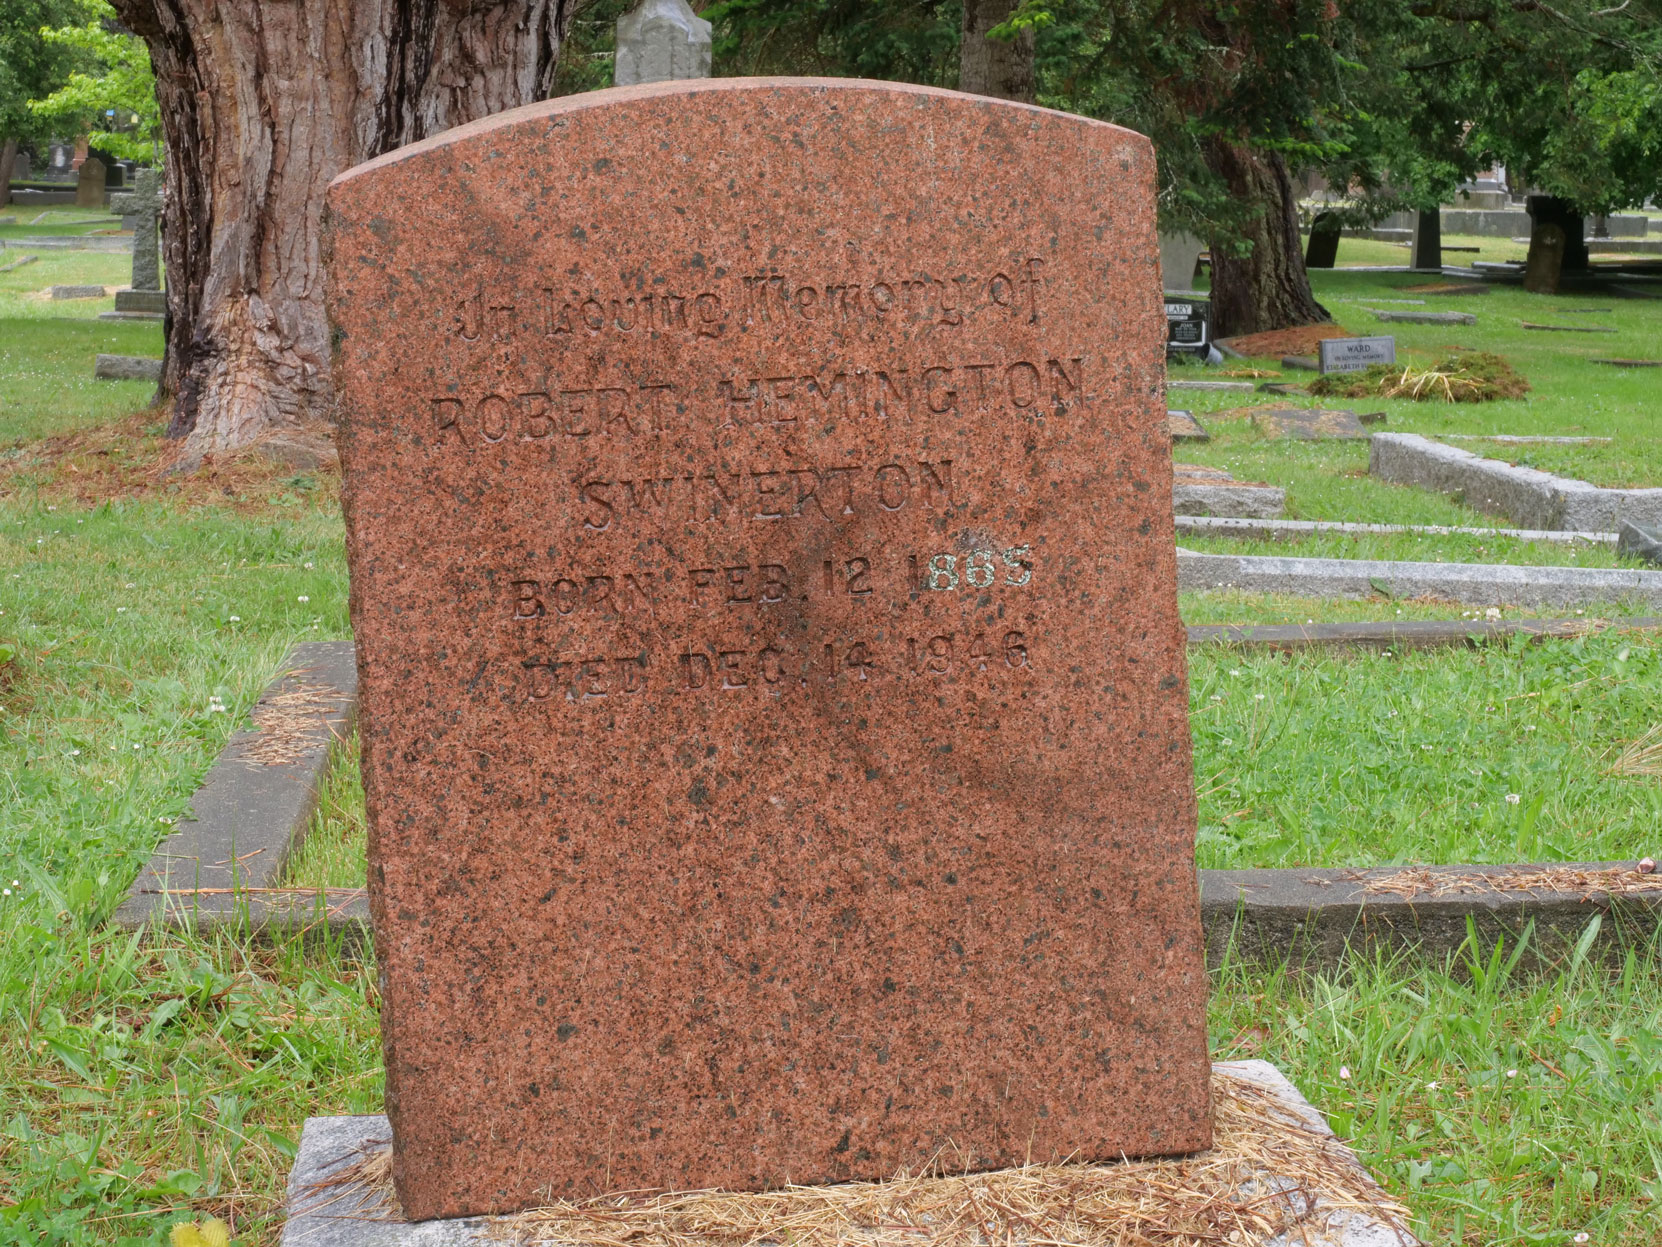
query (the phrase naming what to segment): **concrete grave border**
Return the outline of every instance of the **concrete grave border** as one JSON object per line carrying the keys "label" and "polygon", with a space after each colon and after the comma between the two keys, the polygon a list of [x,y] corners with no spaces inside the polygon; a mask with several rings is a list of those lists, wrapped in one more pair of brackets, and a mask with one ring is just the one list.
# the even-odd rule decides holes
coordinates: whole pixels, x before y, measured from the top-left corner
{"label": "concrete grave border", "polygon": [[1413,485],[1450,495],[1481,511],[1507,516],[1523,528],[1616,531],[1624,520],[1649,527],[1662,522],[1662,488],[1610,489],[1497,460],[1484,458],[1460,447],[1449,446],[1417,434],[1376,434],[1370,442],[1369,474],[1391,483]]}
{"label": "concrete grave border", "polygon": [[1613,532],[1587,532],[1568,530],[1507,529],[1418,525],[1372,524],[1348,522],[1177,515],[1175,519],[1177,532],[1198,536],[1224,536],[1248,539],[1283,540],[1324,534],[1349,535],[1387,535],[1410,534],[1441,536],[1457,535],[1504,538],[1561,543],[1584,542],[1588,544],[1616,545],[1618,535]]}
{"label": "concrete grave border", "polygon": [[1617,604],[1662,607],[1662,571],[1494,564],[1476,564],[1205,554],[1178,548],[1178,591],[1229,589],[1304,597],[1366,599],[1382,594],[1399,600],[1426,597],[1477,605],[1578,608]]}
{"label": "concrete grave border", "polygon": [[[210,769],[192,804],[195,814],[161,844],[110,921],[126,930],[189,927],[199,932],[229,930],[268,940],[326,935],[352,947],[370,943],[368,902],[362,891],[281,888],[282,870],[302,843],[321,792],[333,745],[348,736],[356,715],[357,670],[351,641],[298,644],[260,700],[262,706],[285,694],[312,692],[314,721],[296,734],[294,757],[268,767],[248,757],[259,731],[239,730]],[[1444,956],[1465,942],[1469,915],[1484,936],[1515,939],[1533,923],[1541,950],[1573,943],[1597,913],[1616,917],[1603,942],[1607,949],[1662,925],[1662,876],[1656,892],[1614,897],[1604,893],[1471,889],[1470,878],[1576,868],[1559,866],[1438,866],[1424,868],[1432,887],[1423,898],[1368,890],[1368,884],[1401,872],[1402,867],[1200,870],[1201,918],[1210,966],[1226,959],[1274,962],[1290,957],[1303,966],[1336,966],[1348,945]],[[1580,636],[1609,627],[1662,628],[1662,617],[1603,622],[1582,620],[1454,621],[1276,627],[1190,627],[1188,643],[1275,649],[1474,645],[1516,634],[1542,639]],[[1633,863],[1601,863],[1580,870],[1636,869]]]}
{"label": "concrete grave border", "polygon": [[192,800],[193,817],[181,819],[175,832],[162,841],[111,919],[119,928],[136,929],[155,924],[192,927],[198,931],[245,927],[276,932],[302,929],[322,921],[331,929],[362,930],[367,923],[368,907],[358,889],[321,915],[321,897],[314,889],[291,892],[280,890],[283,870],[301,845],[321,794],[333,744],[349,736],[357,713],[356,649],[351,641],[298,643],[286,658],[280,673],[264,690],[251,715],[274,726],[274,712],[285,712],[280,749],[271,750],[274,734],[250,727],[237,731],[214,762]]}

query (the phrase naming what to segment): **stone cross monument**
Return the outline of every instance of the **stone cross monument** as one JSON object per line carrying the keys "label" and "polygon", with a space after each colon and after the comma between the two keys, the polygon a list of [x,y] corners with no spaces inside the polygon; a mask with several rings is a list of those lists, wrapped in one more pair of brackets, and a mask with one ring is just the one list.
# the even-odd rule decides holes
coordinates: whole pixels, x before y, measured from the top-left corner
{"label": "stone cross monument", "polygon": [[614,85],[623,86],[670,80],[710,77],[712,59],[712,28],[709,22],[698,17],[685,0],[645,0],[617,20]]}

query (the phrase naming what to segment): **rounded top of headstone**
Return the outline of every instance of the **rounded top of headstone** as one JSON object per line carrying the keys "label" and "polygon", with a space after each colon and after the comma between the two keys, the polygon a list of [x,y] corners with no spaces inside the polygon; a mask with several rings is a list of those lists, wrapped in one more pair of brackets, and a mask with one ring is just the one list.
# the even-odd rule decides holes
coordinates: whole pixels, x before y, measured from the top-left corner
{"label": "rounded top of headstone", "polygon": [[[493,115],[404,146],[343,171],[330,183],[331,195],[389,168],[478,142],[487,148],[481,155],[506,156],[507,148],[492,148],[493,142],[519,130],[527,138],[539,138],[588,114],[606,111],[639,114],[642,126],[659,126],[650,135],[657,146],[671,143],[686,109],[735,110],[742,100],[774,113],[782,125],[803,120],[797,110],[811,103],[835,110],[862,97],[885,97],[898,106],[959,111],[966,114],[1018,117],[1060,128],[1116,132],[1138,151],[1153,156],[1147,139],[1139,133],[1111,123],[1029,104],[922,85],[865,79],[779,76],[769,77],[683,79],[615,87],[537,102]],[[732,121],[742,127],[750,122],[733,111]],[[1128,146],[1126,159],[1135,158]]]}

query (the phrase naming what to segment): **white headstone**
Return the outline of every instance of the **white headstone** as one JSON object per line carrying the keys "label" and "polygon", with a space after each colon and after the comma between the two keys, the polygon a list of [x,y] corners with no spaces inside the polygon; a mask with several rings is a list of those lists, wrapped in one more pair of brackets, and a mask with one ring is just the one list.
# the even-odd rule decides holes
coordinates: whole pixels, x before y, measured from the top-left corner
{"label": "white headstone", "polygon": [[645,0],[617,20],[614,85],[622,86],[670,80],[710,77],[712,60],[712,23],[698,17],[685,0]]}

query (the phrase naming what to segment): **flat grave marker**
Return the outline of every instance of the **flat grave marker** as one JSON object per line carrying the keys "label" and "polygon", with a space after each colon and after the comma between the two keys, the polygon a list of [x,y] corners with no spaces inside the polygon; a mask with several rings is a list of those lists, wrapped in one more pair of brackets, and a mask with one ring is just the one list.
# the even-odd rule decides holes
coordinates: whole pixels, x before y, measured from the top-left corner
{"label": "flat grave marker", "polygon": [[1167,409],[1167,422],[1168,430],[1173,441],[1206,442],[1210,441],[1210,436],[1191,411]]}
{"label": "flat grave marker", "polygon": [[1355,440],[1370,437],[1353,410],[1317,408],[1272,408],[1255,411],[1251,417],[1255,427],[1267,437],[1275,439],[1302,440]]}
{"label": "flat grave marker", "polygon": [[1375,364],[1395,365],[1396,361],[1396,345],[1394,336],[1323,339],[1319,344],[1319,370],[1323,375],[1363,370]]}
{"label": "flat grave marker", "polygon": [[724,79],[620,88],[551,100],[456,129],[349,170],[331,186],[328,240],[375,924],[394,1180],[413,1219],[513,1210],[555,1196],[632,1188],[745,1188],[883,1177],[928,1163],[949,1141],[977,1167],[1189,1151],[1211,1138],[1183,631],[1178,617],[1151,146],[1142,136],[1080,117],[927,88],[846,80]]}
{"label": "flat grave marker", "polygon": [[1370,309],[1377,321],[1389,323],[1424,324],[1435,325],[1474,325],[1477,319],[1474,314],[1459,312],[1425,312],[1382,310]]}

